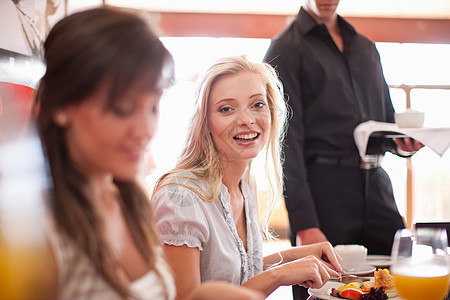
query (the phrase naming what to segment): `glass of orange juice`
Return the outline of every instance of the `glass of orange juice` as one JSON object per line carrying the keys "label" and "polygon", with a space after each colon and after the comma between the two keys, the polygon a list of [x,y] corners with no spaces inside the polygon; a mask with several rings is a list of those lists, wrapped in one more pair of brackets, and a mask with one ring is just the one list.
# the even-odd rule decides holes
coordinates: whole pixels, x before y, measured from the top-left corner
{"label": "glass of orange juice", "polygon": [[[48,272],[51,258],[45,234],[46,194],[50,186],[50,182],[42,147],[37,133],[30,128],[29,132],[21,136],[12,134],[8,139],[0,140],[0,299],[16,300],[43,299],[48,299],[53,283],[57,281],[55,276]],[[0,133],[4,132],[4,127],[0,125]],[[8,134],[14,131],[9,129]]]}
{"label": "glass of orange juice", "polygon": [[395,282],[395,286],[400,296],[407,300],[440,300],[444,299],[449,289],[449,257],[447,251],[447,235],[445,229],[431,228],[419,228],[413,231],[406,229],[398,230],[395,236],[391,255],[392,259],[391,273],[393,274]]}

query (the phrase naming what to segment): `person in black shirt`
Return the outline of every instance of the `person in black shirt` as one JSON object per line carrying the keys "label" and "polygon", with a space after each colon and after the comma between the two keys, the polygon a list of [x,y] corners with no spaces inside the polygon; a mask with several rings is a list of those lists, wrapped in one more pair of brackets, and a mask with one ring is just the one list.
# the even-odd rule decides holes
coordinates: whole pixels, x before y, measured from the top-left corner
{"label": "person in black shirt", "polygon": [[397,229],[404,228],[404,223],[395,203],[391,182],[385,171],[379,166],[386,150],[403,156],[413,154],[424,145],[409,138],[392,140],[384,139],[371,139],[368,146],[368,155],[361,160],[353,136],[353,130],[358,124],[370,120],[385,122],[394,122],[394,111],[382,70],[379,54],[373,42],[359,33],[343,18],[335,13],[340,0],[307,0],[295,19],[285,30],[272,41],[264,60],[275,67],[284,86],[287,101],[292,110],[285,145],[285,198],[293,244],[307,244],[328,240],[333,244],[361,244],[367,247],[370,254],[390,254],[393,238]]}

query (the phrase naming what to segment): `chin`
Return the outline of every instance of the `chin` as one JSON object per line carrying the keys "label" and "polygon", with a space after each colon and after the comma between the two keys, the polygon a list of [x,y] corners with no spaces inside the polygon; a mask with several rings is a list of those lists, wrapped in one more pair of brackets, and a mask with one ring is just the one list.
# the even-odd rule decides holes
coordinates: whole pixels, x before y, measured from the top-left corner
{"label": "chin", "polygon": [[114,172],[114,178],[124,181],[132,181],[136,179],[138,174],[139,169],[134,169],[130,170],[122,170],[118,172]]}
{"label": "chin", "polygon": [[259,152],[255,153],[244,153],[239,157],[242,161],[246,161],[248,162],[254,159],[258,156]]}

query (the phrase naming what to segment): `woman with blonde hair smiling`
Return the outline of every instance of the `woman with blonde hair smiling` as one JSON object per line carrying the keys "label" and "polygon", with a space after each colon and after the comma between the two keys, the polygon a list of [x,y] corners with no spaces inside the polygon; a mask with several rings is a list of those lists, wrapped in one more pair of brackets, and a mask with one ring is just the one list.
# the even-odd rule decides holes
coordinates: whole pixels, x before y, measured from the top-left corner
{"label": "woman with blonde hair smiling", "polygon": [[258,205],[256,197],[256,184],[251,172],[251,162],[264,149],[266,164],[266,171],[270,189],[270,202],[262,228],[268,234],[267,225],[271,212],[281,198],[283,183],[280,153],[286,115],[286,108],[280,83],[273,68],[268,64],[250,61],[244,55],[220,59],[208,69],[198,80],[196,111],[192,119],[184,149],[175,169],[163,175],[157,183],[152,199],[155,210],[155,217],[168,261],[174,271],[178,299],[185,299],[194,288],[207,281],[222,280],[245,286],[263,292],[266,297],[279,286],[298,284],[308,287],[320,287],[333,275],[338,276],[342,270],[329,242],[289,249],[263,258],[261,228],[258,219]]}

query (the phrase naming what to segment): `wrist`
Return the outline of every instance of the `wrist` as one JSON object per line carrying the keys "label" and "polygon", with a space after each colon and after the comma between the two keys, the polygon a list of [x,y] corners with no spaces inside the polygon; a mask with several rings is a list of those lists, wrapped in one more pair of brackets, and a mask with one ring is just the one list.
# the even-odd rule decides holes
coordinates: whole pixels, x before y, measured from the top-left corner
{"label": "wrist", "polygon": [[[270,282],[272,286],[273,285],[275,289],[280,285],[282,285],[279,283],[283,282],[283,275],[281,271],[281,269],[279,265],[277,265],[267,270],[268,274],[268,282]],[[274,286],[275,285],[277,286]]]}

